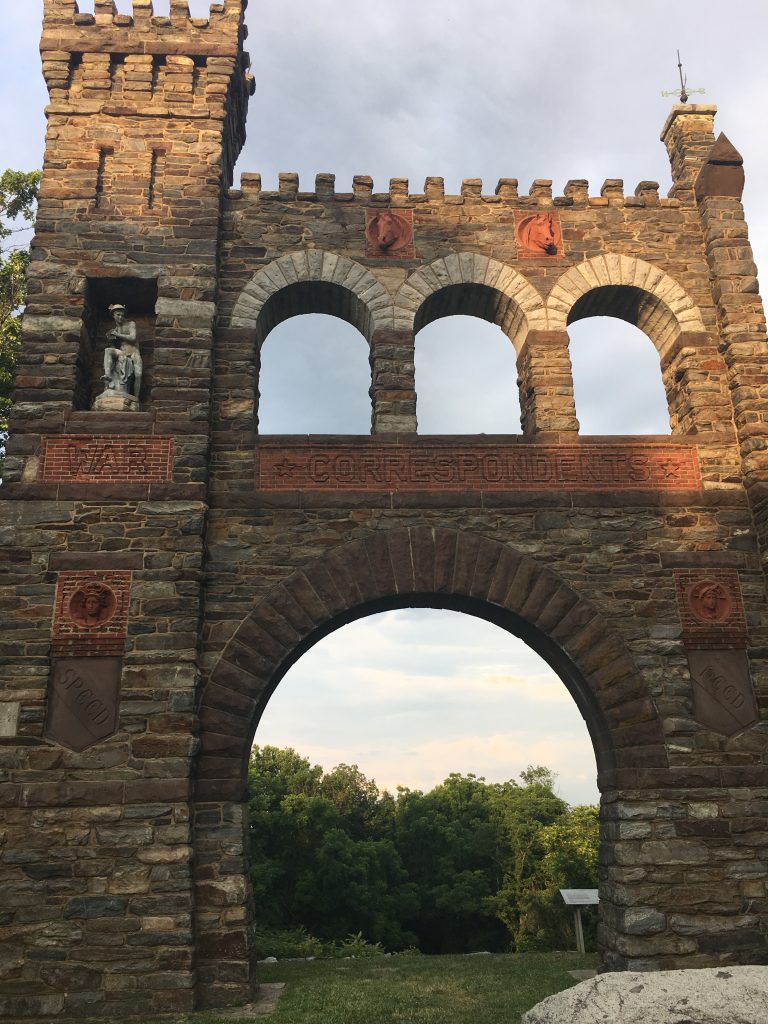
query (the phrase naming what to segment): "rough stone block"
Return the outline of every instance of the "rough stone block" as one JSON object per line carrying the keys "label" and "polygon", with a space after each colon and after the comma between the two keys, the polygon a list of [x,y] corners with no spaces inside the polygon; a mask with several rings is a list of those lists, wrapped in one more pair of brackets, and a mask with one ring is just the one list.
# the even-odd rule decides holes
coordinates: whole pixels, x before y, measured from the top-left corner
{"label": "rough stone block", "polygon": [[768,971],[761,967],[749,966],[706,970],[661,971],[655,974],[620,973],[602,974],[548,998],[523,1015],[522,1024],[664,1024],[755,1024],[763,1018],[768,1001]]}

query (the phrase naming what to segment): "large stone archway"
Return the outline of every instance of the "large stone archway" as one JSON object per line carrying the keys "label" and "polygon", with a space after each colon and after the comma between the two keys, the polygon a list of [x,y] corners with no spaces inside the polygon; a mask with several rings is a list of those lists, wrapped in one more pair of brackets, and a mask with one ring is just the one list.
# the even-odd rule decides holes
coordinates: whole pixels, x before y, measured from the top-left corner
{"label": "large stone archway", "polygon": [[[662,725],[653,699],[626,645],[595,603],[543,564],[490,537],[450,529],[422,527],[384,529],[343,545],[303,566],[269,591],[238,627],[213,669],[200,696],[200,741],[195,794],[199,814],[194,843],[205,852],[197,906],[202,977],[212,979],[245,977],[249,955],[249,920],[233,929],[229,913],[244,903],[247,891],[247,849],[235,862],[231,858],[233,835],[219,836],[223,821],[244,826],[248,759],[254,732],[270,697],[289,668],[324,635],[357,618],[390,608],[423,606],[449,608],[482,617],[523,638],[557,671],[579,707],[592,739],[598,767],[598,783],[606,801],[601,860],[605,865],[615,861],[611,825],[620,781],[627,787],[633,767],[668,768]],[[618,882],[604,871],[601,883],[603,956],[607,964],[621,959],[622,913]],[[227,996],[226,985],[214,981],[205,998],[213,1004]]]}
{"label": "large stone archway", "polygon": [[593,602],[544,565],[496,540],[450,529],[423,527],[389,529],[346,544],[294,573],[263,598],[230,639],[203,690],[200,703],[201,745],[197,774],[197,796],[202,799],[213,792],[234,796],[243,791],[246,764],[256,727],[270,696],[287,670],[321,637],[355,618],[392,607],[423,606],[454,608],[485,618],[526,640],[558,672],[577,703],[589,729],[600,773],[625,765],[627,758],[622,752],[630,735],[633,747],[643,748],[646,765],[667,766],[663,732],[652,700],[622,639],[609,625]]}

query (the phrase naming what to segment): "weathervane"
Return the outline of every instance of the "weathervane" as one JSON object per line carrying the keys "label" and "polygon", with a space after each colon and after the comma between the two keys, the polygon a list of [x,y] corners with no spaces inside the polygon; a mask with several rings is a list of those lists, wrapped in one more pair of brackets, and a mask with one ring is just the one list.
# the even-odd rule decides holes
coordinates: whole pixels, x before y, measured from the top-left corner
{"label": "weathervane", "polygon": [[[682,104],[688,103],[689,93],[687,89],[687,75],[683,74],[681,59],[679,50],[677,51],[678,61],[678,67],[681,86],[680,90],[662,91],[661,95],[665,97],[672,96],[678,96]],[[690,93],[704,94],[706,89],[700,88],[698,89],[691,89]]]}

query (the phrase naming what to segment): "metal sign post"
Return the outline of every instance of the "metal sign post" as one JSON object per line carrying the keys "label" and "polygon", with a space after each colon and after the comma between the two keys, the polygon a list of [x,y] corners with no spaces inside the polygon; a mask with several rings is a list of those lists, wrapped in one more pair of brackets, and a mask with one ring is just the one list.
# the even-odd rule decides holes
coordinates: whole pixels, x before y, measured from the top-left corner
{"label": "metal sign post", "polygon": [[560,893],[566,905],[574,907],[574,922],[577,950],[580,955],[585,955],[585,947],[581,913],[581,906],[597,905],[599,902],[598,889],[561,889]]}

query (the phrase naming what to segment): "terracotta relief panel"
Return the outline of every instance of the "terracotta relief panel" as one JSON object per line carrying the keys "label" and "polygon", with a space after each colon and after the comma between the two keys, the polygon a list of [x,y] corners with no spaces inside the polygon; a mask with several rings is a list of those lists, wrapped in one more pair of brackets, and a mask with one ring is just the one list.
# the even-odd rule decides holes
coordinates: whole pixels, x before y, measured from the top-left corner
{"label": "terracotta relief panel", "polygon": [[132,573],[128,571],[113,571],[86,570],[77,572],[60,572],[58,578],[54,608],[53,631],[53,655],[83,657],[105,655],[122,655],[127,634],[129,601]]}
{"label": "terracotta relief panel", "polygon": [[561,257],[564,255],[562,231],[559,215],[552,212],[528,214],[518,212],[516,216],[516,236],[519,258],[540,258],[544,259]]}
{"label": "terracotta relief panel", "polygon": [[367,257],[372,258],[394,258],[411,259],[415,258],[413,214],[413,210],[392,210],[388,209],[370,210],[366,210]]}

